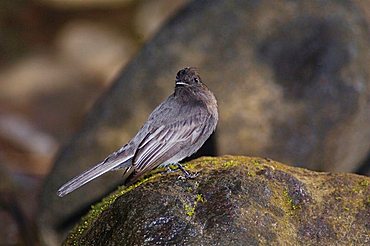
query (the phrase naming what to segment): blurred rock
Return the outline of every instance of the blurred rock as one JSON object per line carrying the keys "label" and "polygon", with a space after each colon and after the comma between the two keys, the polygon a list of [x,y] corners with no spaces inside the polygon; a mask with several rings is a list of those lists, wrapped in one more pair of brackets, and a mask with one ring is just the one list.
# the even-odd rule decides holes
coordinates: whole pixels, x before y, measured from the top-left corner
{"label": "blurred rock", "polygon": [[17,101],[15,102],[29,100],[29,98],[42,91],[48,91],[58,89],[67,86],[65,81],[75,80],[78,75],[74,71],[72,66],[66,66],[58,62],[58,60],[51,56],[44,54],[32,54],[21,59],[13,66],[3,69],[0,74],[0,96],[2,100]]}
{"label": "blurred rock", "polygon": [[80,70],[92,77],[96,77],[102,81],[111,82],[109,79],[119,71],[130,59],[137,49],[136,45],[128,36],[124,36],[102,24],[84,21],[73,21],[66,25],[60,32],[56,40],[60,56],[64,58],[66,62],[73,66],[76,70]]}
{"label": "blurred rock", "polygon": [[83,128],[59,156],[52,171],[45,184],[39,221],[44,237],[55,243],[92,202],[104,195],[120,182],[121,172],[110,173],[62,199],[58,198],[55,194],[58,187],[83,170],[90,167],[127,142],[138,130],[152,110],[172,92],[176,72],[186,66],[197,66],[205,82],[218,98],[220,113],[220,119],[216,134],[219,154],[232,153],[265,156],[291,164],[325,170],[352,171],[365,159],[370,148],[370,79],[369,28],[361,14],[351,1],[237,1],[219,1],[194,1],[166,25],[126,68],[109,92],[99,102],[90,114]]}
{"label": "blurred rock", "polygon": [[13,115],[8,115],[0,114],[0,133],[1,137],[5,138],[20,147],[23,148],[27,151],[33,152],[42,155],[51,155],[53,156],[58,147],[57,142],[50,136],[42,132],[35,128],[32,124],[21,117]]}
{"label": "blurred rock", "polygon": [[79,225],[69,235],[64,245],[228,245],[366,245],[370,243],[369,227],[370,218],[368,197],[370,196],[370,178],[351,174],[341,174],[319,173],[286,166],[279,163],[258,158],[229,157],[199,159],[190,164],[192,171],[200,171],[200,175],[194,180],[179,180],[176,173],[151,177],[138,186],[127,190],[121,188],[111,196],[95,206]]}
{"label": "blurred rock", "polygon": [[77,69],[71,64],[65,63],[50,55],[42,54],[35,55],[31,54],[21,60],[16,64],[0,72],[0,109],[7,112],[15,112],[23,114],[25,119],[29,121],[45,134],[49,134],[59,142],[64,142],[77,127],[84,113],[94,100],[102,88],[94,77],[90,77]]}
{"label": "blurred rock", "polygon": [[20,4],[19,1],[0,1],[0,55],[0,65],[5,64],[16,57],[24,51],[26,44],[25,40],[19,37],[19,21],[18,23],[20,13],[22,13],[24,9],[24,4]]}
{"label": "blurred rock", "polygon": [[[19,194],[19,187],[23,185],[13,180],[0,155],[0,222],[0,245],[38,245],[38,238],[34,225],[26,215],[20,205],[19,199],[21,196],[23,203],[26,199],[28,203],[27,209],[31,208],[35,212],[36,198],[36,193],[28,191],[28,195],[24,196]],[[27,187],[32,190],[31,185]],[[32,200],[28,199],[32,196]]]}
{"label": "blurred rock", "polygon": [[189,2],[189,0],[143,0],[145,1],[140,1],[138,9],[135,16],[135,28],[139,35],[142,39],[147,40],[152,37],[169,17],[175,14],[178,10]]}
{"label": "blurred rock", "polygon": [[1,193],[0,196],[0,222],[1,220],[0,227],[0,241],[2,245],[22,245],[22,238],[18,227],[16,222],[9,212],[3,209],[4,203],[2,200]]}
{"label": "blurred rock", "polygon": [[370,3],[369,1],[355,0],[354,1],[356,4],[359,10],[363,12],[364,17],[366,17],[368,25],[369,23],[370,25]]}
{"label": "blurred rock", "polygon": [[133,1],[131,0],[36,0],[39,2],[56,8],[65,9],[71,9],[92,8],[107,7],[120,6],[125,5]]}
{"label": "blurred rock", "polygon": [[[0,113],[0,154],[2,157],[0,160],[6,159],[10,169],[20,171],[24,173],[35,175],[46,175],[49,171],[51,162],[59,146],[55,139],[51,136],[37,129],[33,124],[22,117],[15,115]],[[23,159],[19,157],[23,155]]]}

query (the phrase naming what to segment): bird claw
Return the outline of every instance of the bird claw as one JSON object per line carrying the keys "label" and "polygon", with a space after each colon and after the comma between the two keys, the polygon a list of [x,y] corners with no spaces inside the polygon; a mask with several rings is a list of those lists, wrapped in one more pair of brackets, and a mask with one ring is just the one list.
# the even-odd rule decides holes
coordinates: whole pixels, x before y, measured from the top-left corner
{"label": "bird claw", "polygon": [[170,167],[171,166],[167,166],[166,169],[166,173],[170,173],[177,172],[177,171],[176,167],[175,169]]}
{"label": "bird claw", "polygon": [[[185,170],[181,164],[179,163],[174,163],[177,165],[178,169],[180,169],[183,173],[185,175],[182,175],[178,176],[178,179],[186,180],[187,179],[193,179],[200,175],[199,174],[198,172],[193,174]],[[173,169],[167,168],[170,169],[172,173],[173,171]]]}
{"label": "bird claw", "polygon": [[197,172],[192,174],[188,172],[187,171],[185,175],[182,175],[178,176],[178,179],[184,180],[189,179],[194,179],[199,176],[199,173]]}

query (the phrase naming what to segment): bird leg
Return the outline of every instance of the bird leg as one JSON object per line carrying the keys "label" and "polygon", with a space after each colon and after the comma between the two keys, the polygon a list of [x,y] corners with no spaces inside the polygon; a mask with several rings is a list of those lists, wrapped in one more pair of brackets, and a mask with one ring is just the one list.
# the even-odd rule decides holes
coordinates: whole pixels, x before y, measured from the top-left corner
{"label": "bird leg", "polygon": [[176,172],[178,168],[177,164],[169,164],[171,165],[167,165],[166,168],[166,173],[171,173]]}
{"label": "bird leg", "polygon": [[184,176],[180,176],[177,178],[182,179],[193,179],[195,178],[200,174],[198,173],[193,174],[185,170],[183,166],[179,163],[176,163],[177,167],[184,173]]}

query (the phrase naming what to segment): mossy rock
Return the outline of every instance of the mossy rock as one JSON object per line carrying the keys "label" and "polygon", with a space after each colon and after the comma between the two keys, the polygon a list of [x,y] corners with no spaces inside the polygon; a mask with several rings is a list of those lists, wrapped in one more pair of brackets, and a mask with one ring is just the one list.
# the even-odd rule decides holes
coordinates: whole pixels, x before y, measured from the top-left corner
{"label": "mossy rock", "polygon": [[370,227],[370,178],[353,174],[338,174],[314,172],[305,169],[287,166],[268,159],[234,156],[208,157],[198,159],[187,164],[186,168],[190,171],[199,173],[198,177],[189,180],[179,179],[180,172],[164,173],[158,170],[131,187],[122,187],[91,209],[79,225],[74,228],[65,241],[64,245],[267,245],[364,245],[370,243],[369,231]]}

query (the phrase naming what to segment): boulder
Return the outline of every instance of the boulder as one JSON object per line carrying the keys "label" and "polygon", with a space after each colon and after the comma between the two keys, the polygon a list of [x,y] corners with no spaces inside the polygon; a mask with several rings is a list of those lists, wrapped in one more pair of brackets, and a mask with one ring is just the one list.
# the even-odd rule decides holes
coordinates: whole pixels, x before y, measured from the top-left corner
{"label": "boulder", "polygon": [[162,174],[158,173],[148,177],[132,187],[122,187],[96,205],[91,210],[67,237],[64,245],[366,245],[370,243],[370,200],[369,177],[350,174],[321,173],[284,165],[268,159],[233,156],[226,156],[218,158],[200,158],[185,166],[193,172],[199,172],[199,176],[191,180],[178,179],[179,173]]}

